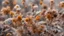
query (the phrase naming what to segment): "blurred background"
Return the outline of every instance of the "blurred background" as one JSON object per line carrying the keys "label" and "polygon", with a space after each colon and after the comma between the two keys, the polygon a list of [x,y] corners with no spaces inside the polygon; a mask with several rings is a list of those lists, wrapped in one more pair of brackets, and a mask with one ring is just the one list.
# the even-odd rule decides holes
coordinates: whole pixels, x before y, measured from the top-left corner
{"label": "blurred background", "polygon": [[[20,5],[21,5],[21,1],[23,0],[8,0],[11,2],[15,1]],[[35,4],[35,0],[30,0],[26,0],[26,3],[29,4],[31,3],[29,2],[34,2]],[[55,4],[57,5],[60,1],[64,1],[64,0],[55,0]],[[44,0],[44,3],[49,4],[50,0]],[[2,6],[2,1],[4,0],[0,0],[0,9]],[[40,1],[38,0],[36,0],[36,1]]]}

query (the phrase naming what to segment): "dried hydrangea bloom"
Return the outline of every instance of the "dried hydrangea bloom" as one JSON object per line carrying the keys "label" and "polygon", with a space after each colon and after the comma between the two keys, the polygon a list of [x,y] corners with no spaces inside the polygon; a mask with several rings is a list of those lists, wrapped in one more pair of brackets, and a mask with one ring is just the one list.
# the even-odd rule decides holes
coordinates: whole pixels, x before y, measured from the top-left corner
{"label": "dried hydrangea bloom", "polygon": [[40,20],[40,16],[36,16],[36,18],[35,18],[37,21]]}
{"label": "dried hydrangea bloom", "polygon": [[64,1],[62,1],[61,3],[60,1],[59,7],[64,8]]}

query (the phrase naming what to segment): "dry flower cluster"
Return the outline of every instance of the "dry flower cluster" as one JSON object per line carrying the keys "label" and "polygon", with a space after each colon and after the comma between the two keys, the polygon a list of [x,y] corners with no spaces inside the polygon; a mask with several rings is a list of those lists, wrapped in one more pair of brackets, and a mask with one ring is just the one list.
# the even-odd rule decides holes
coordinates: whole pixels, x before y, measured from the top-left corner
{"label": "dry flower cluster", "polygon": [[[21,0],[20,6],[17,2],[17,0],[4,0],[2,3],[2,8],[0,14],[1,14],[0,19],[1,22],[2,20],[2,23],[0,23],[0,36],[64,36],[64,1],[61,1],[59,2],[57,7],[60,8],[58,9],[56,9],[55,6],[55,2],[54,1],[56,0],[50,0],[50,8],[46,3],[45,5],[44,0],[35,0],[35,3],[33,2],[27,4],[26,1],[27,0]],[[9,1],[14,1],[12,3]],[[60,11],[58,10],[60,9]]]}

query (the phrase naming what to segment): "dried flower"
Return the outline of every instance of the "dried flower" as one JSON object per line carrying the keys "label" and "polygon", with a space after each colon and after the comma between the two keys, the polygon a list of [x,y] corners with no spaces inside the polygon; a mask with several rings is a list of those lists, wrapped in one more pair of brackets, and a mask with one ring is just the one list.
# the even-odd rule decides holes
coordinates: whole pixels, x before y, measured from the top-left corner
{"label": "dried flower", "polygon": [[36,18],[36,20],[40,20],[40,16],[36,16],[35,20]]}
{"label": "dried flower", "polygon": [[25,18],[26,23],[27,22],[30,22],[32,20],[29,18]]}
{"label": "dried flower", "polygon": [[52,15],[55,17],[57,17],[57,15],[58,15],[56,10],[54,8],[52,11]]}
{"label": "dried flower", "polygon": [[47,9],[47,5],[45,4],[43,4],[43,9]]}
{"label": "dried flower", "polygon": [[17,18],[18,21],[21,21],[22,19],[22,15],[18,15]]}
{"label": "dried flower", "polygon": [[9,1],[7,0],[3,3],[5,4],[9,4]]}
{"label": "dried flower", "polygon": [[44,4],[42,3],[44,2],[40,1],[40,5]]}
{"label": "dried flower", "polygon": [[50,0],[50,8],[52,9],[54,4],[54,0]]}
{"label": "dried flower", "polygon": [[9,14],[10,10],[6,9],[8,8],[4,8],[2,10],[4,15],[5,14]]}
{"label": "dried flower", "polygon": [[13,0],[13,5],[16,5],[17,4],[17,0]]}
{"label": "dried flower", "polygon": [[26,2],[22,2],[23,6],[25,3]]}
{"label": "dried flower", "polygon": [[12,36],[12,34],[11,33],[7,33],[6,36]]}
{"label": "dried flower", "polygon": [[12,11],[10,11],[10,15],[13,17],[14,16],[14,12]]}
{"label": "dried flower", "polygon": [[51,13],[47,13],[46,16],[46,17],[48,20],[52,20],[53,19],[53,15]]}
{"label": "dried flower", "polygon": [[22,0],[22,4],[25,5],[25,0]]}
{"label": "dried flower", "polygon": [[54,0],[50,0],[50,5],[52,6],[54,4]]}
{"label": "dried flower", "polygon": [[61,3],[60,1],[59,7],[64,8],[64,1],[62,1]]}
{"label": "dried flower", "polygon": [[45,28],[45,26],[44,25],[40,25],[40,28]]}
{"label": "dried flower", "polygon": [[14,19],[12,21],[16,23],[17,22],[16,18],[12,18]]}

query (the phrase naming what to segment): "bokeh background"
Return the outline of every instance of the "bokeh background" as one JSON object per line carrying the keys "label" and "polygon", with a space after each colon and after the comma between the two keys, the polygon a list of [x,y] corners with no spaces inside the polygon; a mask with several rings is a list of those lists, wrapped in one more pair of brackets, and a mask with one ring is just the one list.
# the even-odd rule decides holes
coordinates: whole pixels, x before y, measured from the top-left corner
{"label": "bokeh background", "polygon": [[[35,2],[35,0],[26,0],[27,4],[29,4],[31,2]],[[57,4],[61,1],[64,1],[64,0],[54,0],[56,5],[59,5]],[[44,0],[44,3],[49,4],[50,0]],[[21,5],[21,1],[23,0],[17,0],[17,2],[20,6]],[[4,0],[0,0],[0,9],[2,6],[2,1]],[[10,0],[12,1],[14,0]]]}

